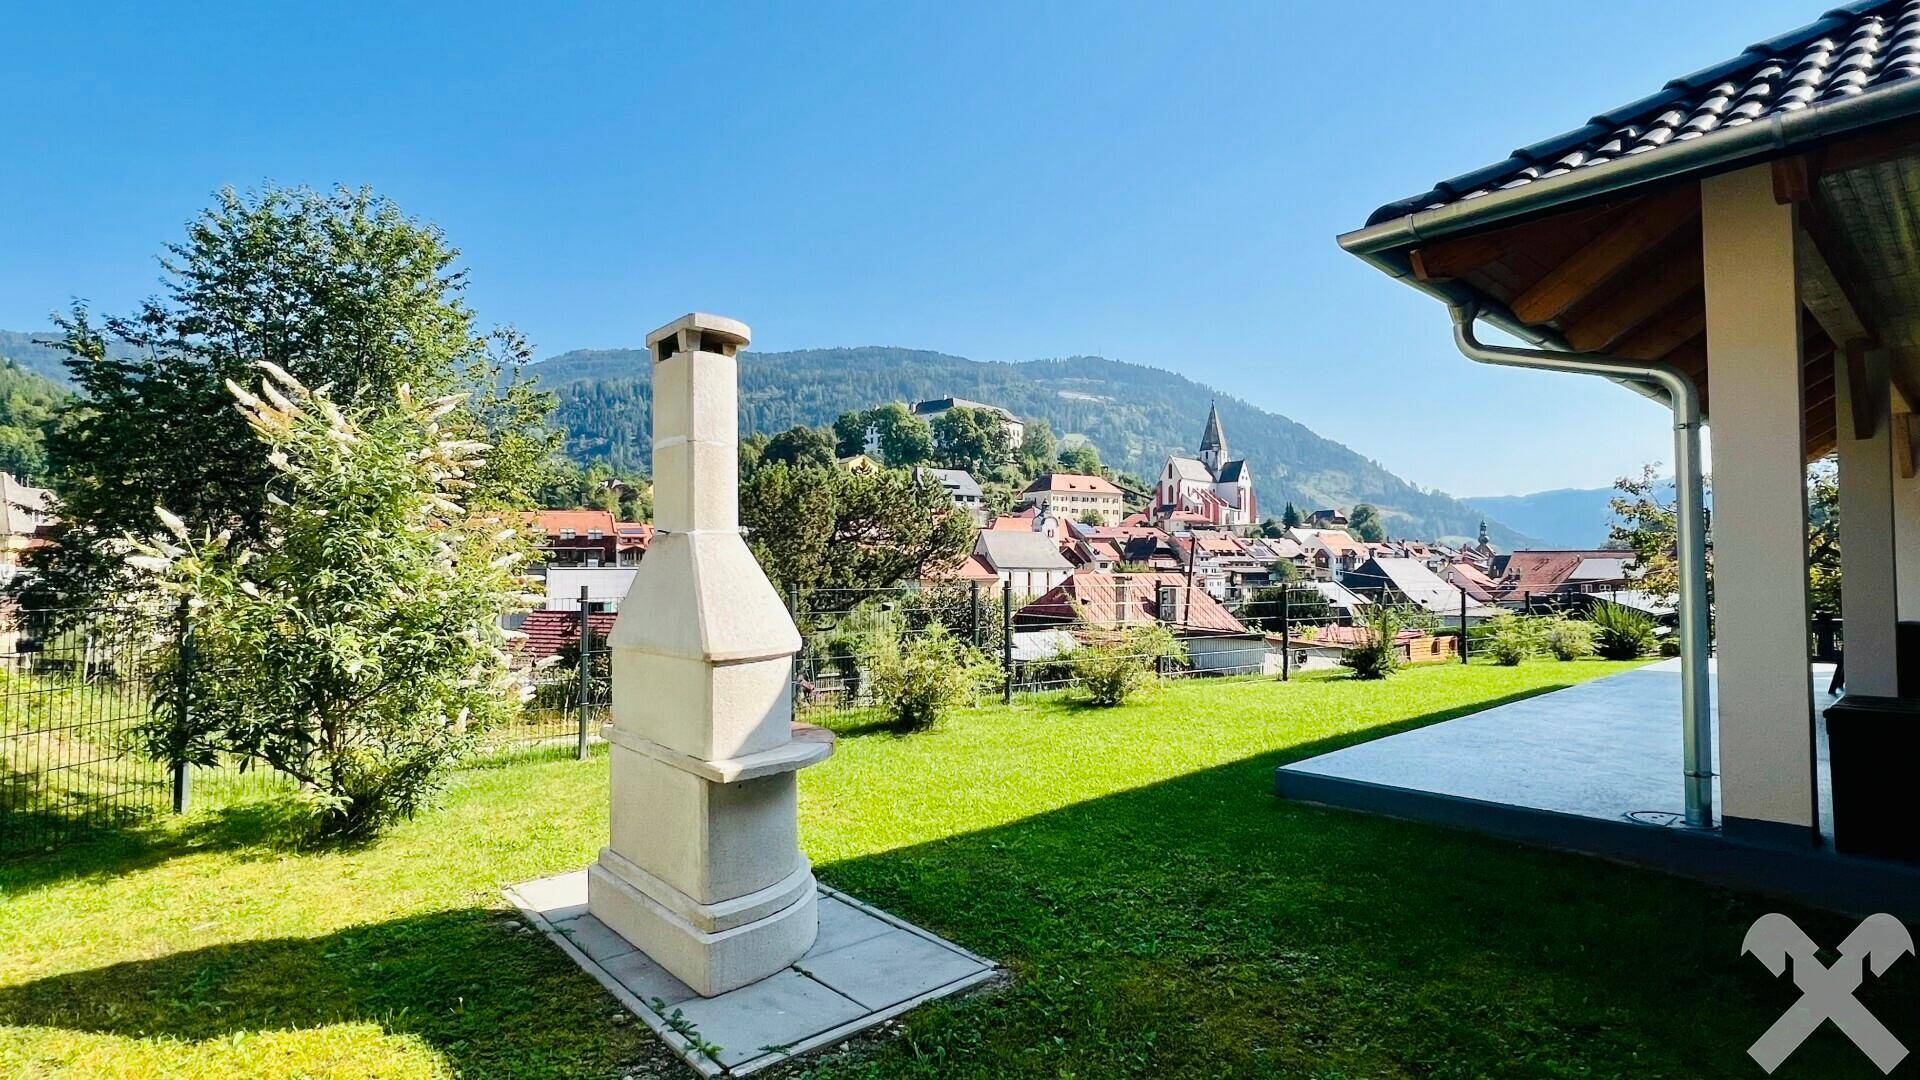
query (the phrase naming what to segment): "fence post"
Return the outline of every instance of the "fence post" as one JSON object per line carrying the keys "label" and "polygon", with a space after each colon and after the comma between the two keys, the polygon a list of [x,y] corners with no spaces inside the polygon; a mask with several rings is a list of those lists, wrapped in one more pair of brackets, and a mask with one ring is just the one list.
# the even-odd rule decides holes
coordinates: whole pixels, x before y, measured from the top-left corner
{"label": "fence post", "polygon": [[591,695],[592,638],[588,587],[583,585],[580,590],[579,603],[579,682],[577,708],[578,725],[576,758],[584,761],[589,755],[589,699]]}
{"label": "fence post", "polygon": [[[806,651],[804,638],[802,648],[794,654],[790,661],[790,701],[797,705],[802,699],[802,680],[801,654]],[[790,583],[786,590],[786,600],[789,617],[794,621],[797,631],[799,622],[799,588],[797,583]]]}
{"label": "fence post", "polygon": [[980,583],[977,579],[969,582],[970,590],[970,634],[973,647],[977,649],[981,646],[981,608]]}
{"label": "fence post", "polygon": [[1525,607],[1525,614],[1531,617],[1534,613],[1533,598],[1531,592],[1527,591],[1523,595]]}
{"label": "fence post", "polygon": [[1011,624],[1012,612],[1012,591],[1011,580],[1003,583],[1002,625],[1003,703],[1010,704],[1012,700],[1014,672],[1013,663],[1013,648]]}
{"label": "fence post", "polygon": [[[190,600],[183,596],[178,607],[178,660],[176,674],[176,724],[183,740],[182,751],[184,756],[184,739],[190,723],[190,699],[192,652],[192,626]],[[191,795],[191,766],[183,757],[171,763],[172,781],[172,809],[175,814],[185,813],[189,807]]]}
{"label": "fence post", "polygon": [[1280,624],[1282,643],[1282,681],[1290,681],[1291,652],[1290,601],[1291,585],[1283,584],[1281,589],[1280,604]]}
{"label": "fence post", "polygon": [[1467,664],[1469,660],[1468,651],[1467,595],[1463,587],[1461,594],[1459,621],[1459,651],[1462,664]]}

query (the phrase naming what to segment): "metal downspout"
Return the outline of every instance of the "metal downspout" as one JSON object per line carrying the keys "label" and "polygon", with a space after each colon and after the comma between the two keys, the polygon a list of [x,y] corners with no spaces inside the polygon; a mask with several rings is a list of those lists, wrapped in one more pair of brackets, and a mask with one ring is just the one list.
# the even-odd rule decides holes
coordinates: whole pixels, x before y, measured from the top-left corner
{"label": "metal downspout", "polygon": [[1473,361],[1509,367],[1590,374],[1653,385],[1663,392],[1673,412],[1677,495],[1677,529],[1686,823],[1694,828],[1712,828],[1716,822],[1713,795],[1714,753],[1708,663],[1708,611],[1703,484],[1701,461],[1701,411],[1699,393],[1691,378],[1672,365],[1598,354],[1483,345],[1476,337],[1473,325],[1480,312],[1477,303],[1450,301],[1456,347]]}

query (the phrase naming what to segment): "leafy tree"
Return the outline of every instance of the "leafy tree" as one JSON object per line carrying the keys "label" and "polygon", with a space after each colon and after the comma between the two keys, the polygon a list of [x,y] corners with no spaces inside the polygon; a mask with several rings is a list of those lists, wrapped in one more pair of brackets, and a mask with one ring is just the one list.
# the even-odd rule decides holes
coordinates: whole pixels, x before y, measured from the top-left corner
{"label": "leafy tree", "polygon": [[1373,543],[1384,542],[1387,538],[1387,532],[1377,508],[1368,503],[1360,503],[1355,505],[1349,513],[1347,530],[1354,538],[1364,542]]}
{"label": "leafy tree", "polygon": [[836,457],[851,457],[865,452],[867,432],[870,426],[869,413],[862,411],[841,413],[834,421],[832,427],[835,444]]}
{"label": "leafy tree", "polygon": [[0,468],[26,483],[38,483],[45,479],[47,466],[44,442],[47,429],[68,394],[54,383],[0,358]]}
{"label": "leafy tree", "polygon": [[263,364],[270,374],[257,397],[234,385],[243,421],[256,432],[275,471],[263,506],[262,541],[241,551],[228,531],[194,530],[178,516],[159,510],[163,529],[126,561],[195,606],[188,719],[167,708],[146,732],[150,749],[207,766],[222,752],[291,776],[309,794],[318,834],[359,838],[415,811],[483,728],[512,709],[520,685],[509,672],[499,614],[522,606],[519,565],[528,555],[527,541],[502,513],[465,508],[487,446],[443,430],[439,423],[460,406],[458,395],[422,400],[400,385],[391,399],[343,411],[323,392],[311,391],[278,368]]}
{"label": "leafy tree", "polygon": [[1061,450],[1058,457],[1060,470],[1065,472],[1097,476],[1102,474],[1102,463],[1097,449],[1090,443],[1082,443],[1073,447]]}
{"label": "leafy tree", "polygon": [[1285,536],[1286,529],[1280,520],[1270,517],[1260,523],[1253,531],[1253,535],[1272,539],[1281,538]]}
{"label": "leafy tree", "polygon": [[1300,527],[1304,522],[1304,517],[1292,501],[1288,501],[1285,505],[1281,519],[1281,524],[1288,529]]}
{"label": "leafy tree", "polygon": [[795,466],[831,467],[836,463],[834,438],[828,430],[803,426],[796,426],[773,436],[769,439],[761,456],[761,465],[780,464]]}
{"label": "leafy tree", "polygon": [[583,466],[562,457],[552,462],[544,480],[535,493],[537,506],[556,509],[581,508],[605,509],[621,521],[649,521],[652,515],[651,480],[638,473],[616,470],[605,462],[597,461]]}
{"label": "leafy tree", "polygon": [[924,418],[914,415],[898,403],[889,403],[871,410],[868,416],[875,429],[882,458],[892,468],[907,468],[928,463],[934,454],[934,435],[931,427]]}
{"label": "leafy tree", "polygon": [[840,600],[858,591],[890,587],[935,568],[955,565],[967,553],[973,536],[970,525],[938,486],[917,482],[908,471],[893,469],[861,474],[841,469],[767,464],[743,479],[740,500],[742,526],[747,527],[750,547],[775,584],[784,591],[796,587],[805,593],[829,589]]}
{"label": "leafy tree", "polygon": [[1636,583],[1639,588],[1670,604],[1678,595],[1676,502],[1671,499],[1662,499],[1659,492],[1668,485],[1658,477],[1655,464],[1644,465],[1639,475],[1618,478],[1613,486],[1620,493],[1609,501],[1613,518],[1609,526],[1610,541],[1632,553],[1637,574]]}
{"label": "leafy tree", "polygon": [[1283,593],[1286,599],[1286,616],[1293,627],[1327,624],[1334,622],[1336,614],[1327,598],[1318,589],[1281,586],[1266,586],[1257,590],[1248,601],[1242,621],[1255,628],[1277,633],[1281,629]]}
{"label": "leafy tree", "polygon": [[1104,516],[1097,510],[1091,508],[1082,511],[1077,518],[1078,523],[1096,527],[1104,525],[1106,520]]}
{"label": "leafy tree", "polygon": [[1018,451],[1018,455],[1024,476],[1030,479],[1048,471],[1057,459],[1058,445],[1050,424],[1045,419],[1035,419],[1026,424]]}
{"label": "leafy tree", "polygon": [[1810,610],[1816,616],[1839,617],[1841,613],[1841,585],[1840,530],[1837,461],[1831,456],[1809,466],[1807,486],[1808,504]]}
{"label": "leafy tree", "polygon": [[390,402],[402,384],[424,397],[469,391],[470,395],[438,422],[441,428],[497,447],[470,481],[469,501],[478,506],[528,505],[558,441],[546,424],[553,402],[523,375],[528,347],[515,333],[481,336],[461,296],[467,282],[441,232],[367,192],[271,188],[248,196],[225,190],[167,251],[163,293],[128,316],[98,320],[82,305],[60,322],[76,395],[61,405],[46,447],[62,525],[55,544],[32,553],[34,603],[81,606],[128,583],[112,545],[119,536],[144,531],[150,506],[165,505],[197,534],[227,532],[232,553],[257,550],[269,539],[265,497],[277,472],[232,405],[224,383],[248,378],[254,361],[272,362],[309,385],[325,385],[340,408]]}
{"label": "leafy tree", "polygon": [[990,412],[964,407],[955,407],[941,414],[932,424],[933,455],[946,467],[981,472],[997,467],[1009,458],[1011,451],[1006,427],[1000,417]]}

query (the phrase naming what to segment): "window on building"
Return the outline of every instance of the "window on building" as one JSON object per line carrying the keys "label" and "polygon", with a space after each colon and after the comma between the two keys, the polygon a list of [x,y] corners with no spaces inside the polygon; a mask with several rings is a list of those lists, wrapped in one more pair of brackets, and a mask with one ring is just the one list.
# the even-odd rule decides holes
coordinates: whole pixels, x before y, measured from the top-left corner
{"label": "window on building", "polygon": [[561,540],[571,540],[575,538],[575,531],[571,529],[561,529],[558,534],[557,538]]}

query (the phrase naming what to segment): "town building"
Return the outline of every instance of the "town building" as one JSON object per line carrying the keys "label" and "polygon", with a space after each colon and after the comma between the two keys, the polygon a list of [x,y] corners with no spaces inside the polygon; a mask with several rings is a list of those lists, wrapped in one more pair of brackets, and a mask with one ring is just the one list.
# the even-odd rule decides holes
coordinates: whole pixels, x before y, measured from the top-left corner
{"label": "town building", "polygon": [[1068,521],[1078,521],[1089,512],[1098,516],[1102,525],[1117,526],[1125,515],[1123,492],[1117,485],[1101,477],[1083,474],[1051,472],[1038,477],[1023,490],[1022,494],[1036,506]]}
{"label": "town building", "polygon": [[977,526],[987,523],[987,511],[983,490],[970,473],[965,470],[919,467],[914,470],[915,478],[939,484],[944,490],[955,506],[967,514],[970,521]]}
{"label": "town building", "polygon": [[1024,437],[1025,425],[1019,418],[1004,408],[964,398],[949,396],[914,403],[908,408],[912,414],[932,423],[945,413],[956,408],[964,408],[993,415],[1000,420],[1007,434],[1009,446],[1017,447]]}
{"label": "town building", "polygon": [[1232,528],[1248,528],[1258,523],[1258,510],[1248,461],[1231,458],[1217,408],[1211,405],[1197,456],[1169,455],[1154,491],[1153,517],[1168,522],[1184,517],[1186,521]]}
{"label": "town building", "polygon": [[975,553],[995,574],[1001,584],[1010,587],[1017,595],[1039,595],[1053,588],[1073,573],[1074,565],[1063,556],[1055,539],[1043,533],[1030,530],[985,529],[976,536]]}
{"label": "town building", "polygon": [[11,580],[29,549],[47,542],[46,532],[55,522],[49,511],[53,497],[49,490],[23,484],[9,472],[0,472],[0,583]]}
{"label": "town building", "polygon": [[1417,559],[1398,557],[1374,557],[1367,560],[1356,569],[1342,574],[1340,580],[1343,585],[1375,602],[1415,607],[1430,615],[1445,619],[1465,617],[1471,621],[1478,621],[1500,613],[1500,609],[1474,602],[1458,587],[1447,582]]}

